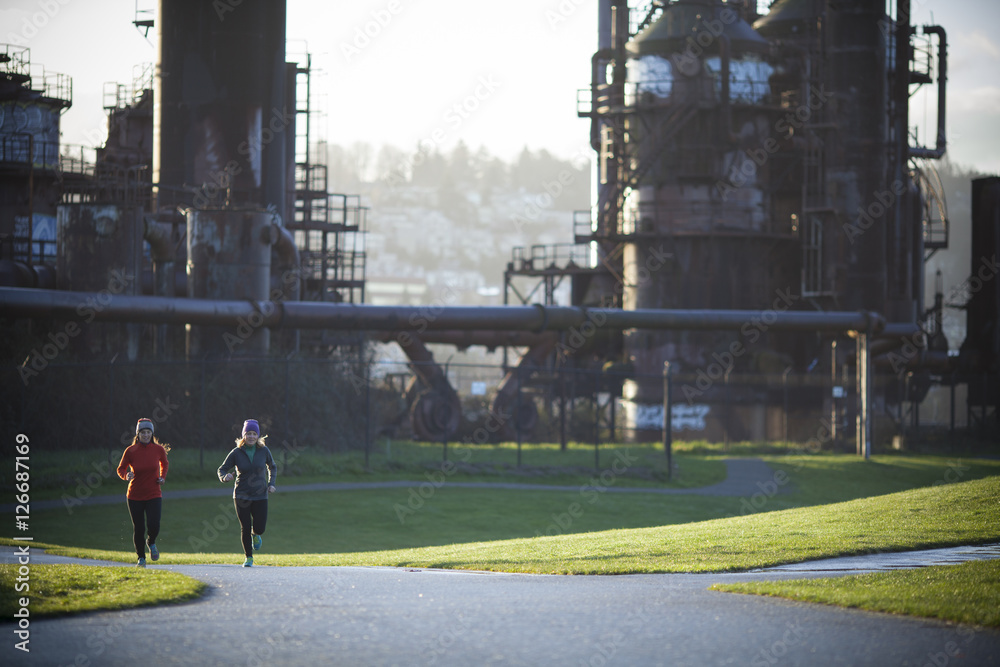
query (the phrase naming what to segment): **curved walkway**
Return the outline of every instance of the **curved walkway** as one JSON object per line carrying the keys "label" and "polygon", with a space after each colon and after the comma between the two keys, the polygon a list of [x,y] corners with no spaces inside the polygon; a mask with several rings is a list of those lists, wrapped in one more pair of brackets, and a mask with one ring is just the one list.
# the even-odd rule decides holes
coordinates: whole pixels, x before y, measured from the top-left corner
{"label": "curved walkway", "polygon": [[[797,572],[588,576],[532,575],[406,568],[346,567],[258,567],[247,569],[234,565],[152,565],[148,570],[167,569],[203,580],[210,587],[201,599],[189,603],[30,621],[30,654],[16,650],[17,634],[9,631],[0,647],[0,665],[306,665],[633,665],[694,666],[739,664],[822,667],[828,665],[995,665],[1000,652],[999,630],[757,596],[731,594],[708,590],[713,583],[810,576]],[[46,562],[46,557],[32,553],[32,563]]]}

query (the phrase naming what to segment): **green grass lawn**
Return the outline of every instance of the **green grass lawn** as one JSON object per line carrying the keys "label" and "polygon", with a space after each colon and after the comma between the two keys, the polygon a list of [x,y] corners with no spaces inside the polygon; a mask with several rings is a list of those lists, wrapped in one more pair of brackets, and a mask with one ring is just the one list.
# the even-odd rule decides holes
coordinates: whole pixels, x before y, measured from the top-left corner
{"label": "green grass lawn", "polygon": [[4,595],[0,596],[0,617],[6,620],[12,619],[19,608],[19,596],[28,596],[30,618],[57,616],[97,610],[115,610],[168,603],[178,603],[198,598],[208,585],[189,577],[165,570],[139,569],[132,567],[94,567],[83,565],[45,565],[35,564],[30,567],[29,590],[15,595],[18,565],[0,565],[0,583],[3,587]]}
{"label": "green grass lawn", "polygon": [[[569,443],[566,452],[551,444],[523,445],[519,467],[516,443],[476,446],[451,443],[446,452],[441,443],[381,441],[366,456],[364,451],[328,452],[306,446],[272,444],[271,448],[282,484],[403,480],[421,480],[445,466],[454,481],[530,482],[557,485],[582,484],[613,466],[621,470],[623,457],[629,463],[625,472],[617,476],[616,483],[623,486],[665,486],[675,488],[693,488],[721,482],[726,474],[720,455],[685,455],[685,447],[675,447],[673,478],[667,479],[666,460],[661,444],[602,445],[595,451],[593,444]],[[125,484],[115,473],[121,457],[121,449],[62,452],[32,451],[32,499],[37,500],[66,499],[69,503],[92,496],[124,494]],[[168,489],[202,488],[219,484],[215,473],[230,448],[203,451],[175,446],[169,454]],[[0,472],[0,497],[13,495],[13,481]]]}
{"label": "green grass lawn", "polygon": [[892,613],[936,618],[965,624],[1000,627],[1000,560],[985,560],[953,565],[851,575],[841,577],[763,582],[746,582],[712,585],[712,589],[721,591],[764,595]]}
{"label": "green grass lawn", "polygon": [[[643,493],[613,494],[602,489],[618,486],[668,486],[656,473],[662,450],[622,446],[637,462],[631,475],[601,475],[593,468],[593,447],[569,452],[580,465],[555,465],[569,460],[554,447],[524,453],[540,465],[520,470],[472,458],[465,469],[440,473],[440,445],[410,448],[406,464],[399,450],[370,470],[346,472],[348,466],[334,457],[300,455],[285,467],[300,466],[301,475],[284,474],[278,489],[313,478],[364,481],[409,478],[411,485],[381,489],[279,493],[271,498],[264,550],[254,558],[257,565],[376,565],[437,567],[544,573],[609,573],[734,571],[832,556],[1000,541],[1000,461],[905,455],[874,456],[869,462],[850,455],[790,453],[769,449],[756,452],[781,474],[781,494],[775,485],[762,487],[760,493],[741,498]],[[165,501],[159,544],[163,563],[241,563],[243,557],[231,498],[220,497]],[[32,511],[33,546],[64,554],[133,563],[130,526],[123,497],[121,503]],[[679,478],[709,484],[720,481],[725,453],[715,448],[678,450]],[[457,481],[559,483],[570,488],[547,491],[459,488],[447,482]],[[169,483],[194,485],[204,474],[179,464]],[[610,467],[614,449],[602,449],[601,460]],[[511,447],[498,449],[492,456],[517,456]],[[339,472],[320,475],[319,466],[330,466]],[[124,484],[113,487],[124,496]]]}

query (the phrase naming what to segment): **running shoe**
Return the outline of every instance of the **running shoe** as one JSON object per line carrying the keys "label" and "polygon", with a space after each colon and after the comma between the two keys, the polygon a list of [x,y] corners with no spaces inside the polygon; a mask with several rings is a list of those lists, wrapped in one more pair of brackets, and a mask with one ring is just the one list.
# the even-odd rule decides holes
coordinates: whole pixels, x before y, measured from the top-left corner
{"label": "running shoe", "polygon": [[252,534],[252,545],[254,552],[260,549],[262,545],[262,536],[257,534]]}
{"label": "running shoe", "polygon": [[253,565],[253,558],[251,557],[247,557],[243,565],[243,567],[252,567]]}
{"label": "running shoe", "polygon": [[149,544],[150,556],[151,561],[157,561],[159,558],[159,553],[158,549],[155,544]]}
{"label": "running shoe", "polygon": [[145,568],[146,566],[146,559],[141,557],[139,557],[136,566],[138,568]]}

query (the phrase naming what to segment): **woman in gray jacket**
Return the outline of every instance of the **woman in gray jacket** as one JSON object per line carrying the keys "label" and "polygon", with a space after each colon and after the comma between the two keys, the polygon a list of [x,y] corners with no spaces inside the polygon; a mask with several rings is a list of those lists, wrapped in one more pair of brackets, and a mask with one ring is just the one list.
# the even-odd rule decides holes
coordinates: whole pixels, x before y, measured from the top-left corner
{"label": "woman in gray jacket", "polygon": [[261,548],[263,534],[266,528],[268,495],[276,490],[276,467],[271,453],[265,443],[266,436],[261,436],[258,422],[252,418],[244,422],[242,436],[236,442],[236,446],[228,455],[218,470],[219,479],[224,483],[234,480],[233,472],[235,468],[234,503],[241,530],[241,540],[246,559],[243,567],[253,566],[253,552]]}

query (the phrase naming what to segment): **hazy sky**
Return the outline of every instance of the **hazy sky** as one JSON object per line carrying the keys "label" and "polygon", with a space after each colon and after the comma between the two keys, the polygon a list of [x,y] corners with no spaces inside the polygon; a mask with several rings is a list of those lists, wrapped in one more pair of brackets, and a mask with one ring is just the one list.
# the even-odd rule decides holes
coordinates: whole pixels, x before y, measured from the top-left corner
{"label": "hazy sky", "polygon": [[[482,145],[495,155],[511,159],[524,147],[544,149],[566,158],[588,153],[589,122],[576,116],[577,90],[589,86],[590,59],[596,47],[596,0],[506,0],[497,3],[461,0],[355,0],[349,3],[324,0],[288,0],[288,54],[309,50],[313,55],[315,102],[325,110],[325,137],[332,143],[347,145],[357,140],[414,149],[419,141],[436,143],[445,151],[460,139],[474,149]],[[135,66],[155,60],[154,32],[147,39],[132,25],[137,0],[1,0],[0,41],[29,45],[33,66],[73,77],[73,107],[63,115],[63,143],[95,144],[107,133],[101,95],[105,82],[131,83]],[[950,160],[962,165],[1000,174],[1000,40],[993,29],[1000,24],[1000,2],[969,0],[914,0],[914,24],[939,23],[947,29],[950,43],[948,128]],[[918,94],[911,105],[911,121],[930,124],[919,135],[933,143],[935,103]],[[138,0],[139,9],[155,9],[155,0]]]}

